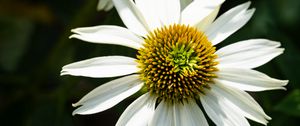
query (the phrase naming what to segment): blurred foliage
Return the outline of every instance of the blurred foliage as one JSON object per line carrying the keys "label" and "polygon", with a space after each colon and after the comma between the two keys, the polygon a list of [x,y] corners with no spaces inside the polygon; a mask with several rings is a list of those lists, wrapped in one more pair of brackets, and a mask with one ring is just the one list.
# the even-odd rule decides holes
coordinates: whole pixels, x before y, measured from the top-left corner
{"label": "blurred foliage", "polygon": [[[71,103],[75,102],[88,92],[97,86],[112,79],[97,79],[67,76],[61,77],[59,75],[62,66],[72,62],[103,55],[114,55],[120,54],[134,57],[136,52],[132,49],[120,46],[110,45],[103,45],[87,43],[74,39],[70,40],[68,37],[72,28],[105,24],[119,25],[123,25],[117,13],[114,9],[108,12],[96,12],[97,0],[63,0],[0,0],[0,126],[77,126],[90,125],[88,126],[105,125],[110,126],[114,125],[121,113],[134,98],[125,100],[113,108],[106,111],[92,115],[84,116],[71,116],[72,109]],[[266,73],[272,77],[291,80],[286,91],[271,91],[256,93],[252,94],[265,110],[267,114],[273,118],[268,125],[273,126],[281,126],[288,123],[291,126],[297,126],[300,118],[300,80],[298,76],[300,75],[300,45],[299,41],[300,19],[300,0],[252,0],[252,7],[256,7],[256,12],[254,16],[248,24],[221,44],[220,47],[238,41],[253,38],[265,38],[280,41],[285,49],[285,53],[258,69]],[[227,0],[223,5],[220,14],[235,6],[247,1],[243,0],[231,1]],[[254,125],[259,125],[261,124],[250,122]]]}

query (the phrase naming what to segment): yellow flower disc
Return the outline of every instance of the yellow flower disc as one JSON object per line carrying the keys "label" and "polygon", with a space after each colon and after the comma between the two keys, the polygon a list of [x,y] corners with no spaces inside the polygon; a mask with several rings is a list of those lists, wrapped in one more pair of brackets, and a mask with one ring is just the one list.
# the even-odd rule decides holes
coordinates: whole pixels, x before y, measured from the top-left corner
{"label": "yellow flower disc", "polygon": [[204,93],[203,88],[209,88],[208,83],[212,81],[212,78],[217,76],[213,73],[218,70],[215,66],[219,63],[215,61],[217,56],[215,54],[215,47],[208,40],[204,33],[195,28],[183,25],[172,25],[157,29],[150,33],[148,35],[145,39],[145,43],[143,48],[139,49],[137,57],[138,67],[141,69],[140,73],[141,79],[145,82],[145,86],[151,94],[157,96],[160,100],[164,100],[172,102],[181,102],[190,98],[198,98],[200,93]]}

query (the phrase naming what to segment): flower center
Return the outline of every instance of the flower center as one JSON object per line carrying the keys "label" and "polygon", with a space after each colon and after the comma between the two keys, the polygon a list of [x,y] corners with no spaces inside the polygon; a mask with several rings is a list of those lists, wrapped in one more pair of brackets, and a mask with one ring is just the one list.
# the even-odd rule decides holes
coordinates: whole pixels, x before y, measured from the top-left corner
{"label": "flower center", "polygon": [[158,96],[159,100],[165,100],[173,102],[186,100],[189,98],[198,98],[200,93],[204,93],[204,88],[209,88],[208,83],[212,81],[212,78],[217,76],[213,73],[218,70],[215,66],[219,63],[215,61],[217,56],[215,54],[215,48],[203,33],[192,27],[181,25],[172,25],[159,28],[148,34],[148,35],[145,39],[144,47],[139,50],[139,54],[137,56],[138,67],[141,68],[140,74],[141,78],[145,83],[145,86],[152,95]]}

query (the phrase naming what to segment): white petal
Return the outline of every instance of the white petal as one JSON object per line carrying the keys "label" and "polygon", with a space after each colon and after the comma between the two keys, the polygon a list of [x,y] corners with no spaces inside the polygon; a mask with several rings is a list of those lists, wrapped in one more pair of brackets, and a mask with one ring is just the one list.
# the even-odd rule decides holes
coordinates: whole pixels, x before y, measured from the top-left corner
{"label": "white petal", "polygon": [[104,11],[108,11],[112,9],[114,6],[113,2],[111,1],[113,0],[110,0],[107,4],[104,9]]}
{"label": "white petal", "polygon": [[203,113],[199,107],[194,100],[189,100],[189,102],[184,102],[183,106],[181,103],[179,105],[182,107],[178,107],[180,113],[174,116],[180,116],[181,124],[176,126],[208,126],[208,124]]}
{"label": "white petal", "polygon": [[214,80],[217,83],[221,83],[224,85],[236,88],[241,90],[250,91],[261,91],[268,90],[281,89],[285,89],[283,86],[287,85],[288,81],[286,80],[280,80],[272,78],[262,73],[255,70],[246,69],[234,68],[223,68],[215,74],[219,77]]}
{"label": "white petal", "polygon": [[216,53],[218,56],[218,60],[220,64],[217,66],[220,68],[230,67],[237,68],[254,68],[262,65],[268,62],[277,56],[283,53],[284,49],[280,48],[276,48],[280,46],[280,43],[264,39],[254,39],[252,40],[248,40],[239,42],[232,44],[220,49]]}
{"label": "white petal", "polygon": [[155,29],[163,26],[172,24],[177,23],[179,22],[180,14],[180,0],[136,0],[136,6],[137,6],[144,16],[151,30],[151,31]]}
{"label": "white petal", "polygon": [[229,104],[227,105],[230,106],[235,110],[238,111],[244,116],[250,119],[263,124],[265,125],[269,122],[265,119],[271,119],[270,117],[266,115],[260,106],[255,102],[252,101],[254,100],[247,98],[249,97],[244,97],[244,95],[239,92],[243,92],[241,91],[237,91],[237,89],[231,88],[227,88],[227,87],[217,83],[218,84],[212,84],[211,87],[211,93],[213,94],[220,99],[222,99],[225,104]]}
{"label": "white petal", "polygon": [[224,47],[218,50],[217,53],[218,55],[222,55],[225,52],[231,54],[237,51],[243,50],[258,49],[262,48],[260,49],[276,48],[280,46],[281,44],[279,42],[273,41],[266,39],[248,39],[250,40],[246,40],[238,42],[235,43]]}
{"label": "white petal", "polygon": [[[182,103],[173,103],[172,106],[172,115],[173,119],[172,117],[173,126],[182,126],[182,124],[188,125],[190,126],[190,122],[186,121],[188,120],[183,120],[185,119],[184,117],[186,114],[187,113],[185,109],[184,111],[184,107]],[[185,106],[189,106],[191,105],[187,105]]]}
{"label": "white petal", "polygon": [[150,122],[149,126],[174,126],[173,117],[173,109],[172,105],[164,101],[161,101],[161,102],[157,107],[153,116],[152,120]]}
{"label": "white petal", "polygon": [[193,26],[197,24],[203,20],[206,17],[210,14],[224,2],[224,0],[195,0],[190,4],[182,11],[181,18],[181,23],[184,24]]}
{"label": "white petal", "polygon": [[71,35],[70,38],[76,38],[85,41],[94,43],[107,44],[113,44],[125,46],[130,47],[136,49],[140,49],[138,48],[142,47],[143,39],[140,37],[139,37],[130,31],[128,29],[117,26],[107,26],[101,25],[103,26],[98,26],[81,28],[77,28],[72,30],[75,34]]}
{"label": "white petal", "polygon": [[97,78],[112,77],[121,76],[130,74],[134,73],[138,71],[137,64],[134,58],[127,57],[121,56],[106,56],[104,57],[99,57],[85,60],[73,63],[67,65],[62,68],[61,75],[65,75],[82,76]]}
{"label": "white petal", "polygon": [[169,25],[174,24],[179,22],[180,16],[180,0],[156,0],[157,2],[157,6],[154,8],[159,10],[159,13],[157,13],[159,16],[161,22],[165,25]]}
{"label": "white petal", "polygon": [[117,126],[147,126],[148,123],[151,119],[154,113],[156,98],[149,95],[151,94],[147,93],[141,96],[127,107],[125,111],[123,112],[116,125]]}
{"label": "white petal", "polygon": [[194,26],[195,27],[200,31],[206,31],[206,30],[211,24],[215,19],[218,14],[220,7],[221,6],[217,7],[216,7],[214,11],[212,12],[206,17],[201,21]]}
{"label": "white petal", "polygon": [[158,15],[160,12],[158,8],[157,10],[157,0],[135,0],[136,5],[137,7],[141,12],[145,18],[145,19],[147,23],[150,28],[150,31],[152,31],[156,28],[158,28],[162,26],[163,25],[160,21],[159,15]]}
{"label": "white petal", "polygon": [[147,24],[144,18],[139,9],[138,10],[136,6],[133,1],[134,0],[113,0],[113,2],[123,22],[127,27],[129,29],[135,33],[139,35],[144,36],[148,33],[149,29]]}
{"label": "white petal", "polygon": [[111,10],[111,9],[113,6],[112,0],[99,0],[97,7],[98,12],[99,11],[103,10],[107,11]]}
{"label": "white petal", "polygon": [[250,125],[244,116],[239,113],[235,110],[231,108],[231,106],[226,105],[228,104],[224,104],[223,99],[220,99],[220,98],[213,95],[210,91],[211,90],[206,90],[208,91],[204,94],[206,95],[200,96],[200,98],[201,102],[207,114],[211,119],[217,126],[250,126]]}
{"label": "white petal", "polygon": [[205,32],[212,44],[215,45],[219,43],[238,30],[248,22],[252,16],[255,10],[256,9],[253,9],[247,10],[250,5],[250,2],[247,2],[247,3],[239,5],[239,6],[233,8],[222,15],[215,20],[211,25]]}
{"label": "white petal", "polygon": [[112,107],[133,94],[140,90],[143,85],[141,80],[139,79],[138,75],[132,75],[124,77],[108,82],[96,88],[83,97],[81,100],[74,104],[73,105],[74,107],[79,106],[81,106],[74,111],[73,110],[73,115],[78,114],[91,114],[103,111],[108,109]]}
{"label": "white petal", "polygon": [[228,126],[232,125],[226,120],[225,120],[226,115],[220,108],[220,106],[218,102],[217,104],[217,100],[216,98],[209,95],[204,94],[206,95],[202,96],[200,96],[201,103],[203,107],[206,112],[206,113],[214,123],[218,126]]}
{"label": "white petal", "polygon": [[204,115],[199,107],[194,100],[189,100],[188,102],[184,101],[183,103],[179,102],[175,103],[169,103],[162,101],[157,108],[151,122],[150,121],[150,126],[208,126],[208,124],[206,120]]}

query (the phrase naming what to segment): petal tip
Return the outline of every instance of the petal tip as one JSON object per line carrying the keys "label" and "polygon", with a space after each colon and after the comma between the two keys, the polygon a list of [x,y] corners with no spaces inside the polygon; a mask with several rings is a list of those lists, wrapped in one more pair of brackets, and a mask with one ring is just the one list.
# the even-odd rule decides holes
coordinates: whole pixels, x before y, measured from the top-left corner
{"label": "petal tip", "polygon": [[60,76],[68,75],[67,74],[67,72],[63,70],[62,70],[60,74]]}
{"label": "petal tip", "polygon": [[244,3],[245,7],[248,8],[249,8],[252,2],[250,1],[248,1]]}
{"label": "petal tip", "polygon": [[281,87],[282,86],[286,86],[289,82],[289,80],[280,80]]}
{"label": "petal tip", "polygon": [[69,30],[74,33],[76,33],[77,29],[76,31],[76,28],[74,29]]}
{"label": "petal tip", "polygon": [[[270,116],[266,115],[266,119],[268,120],[272,120],[272,118]],[[268,124],[268,121],[267,122]]]}
{"label": "petal tip", "polygon": [[286,91],[288,90],[284,87],[280,88],[285,91]]}
{"label": "petal tip", "polygon": [[77,34],[72,34],[74,35],[69,36],[69,39],[76,38]]}
{"label": "petal tip", "polygon": [[76,113],[74,110],[72,113],[72,116],[74,116],[79,113]]}
{"label": "petal tip", "polygon": [[248,10],[247,11],[246,13],[250,15],[252,15],[249,17],[253,17],[251,16],[253,15],[256,10],[256,8],[252,8]]}
{"label": "petal tip", "polygon": [[72,103],[72,107],[78,107],[80,105],[77,101],[77,103]]}

